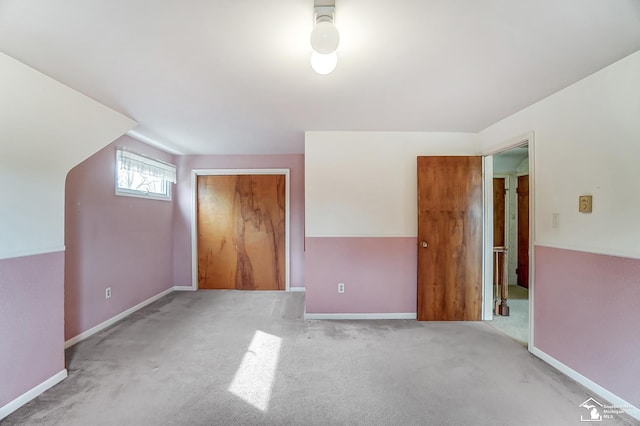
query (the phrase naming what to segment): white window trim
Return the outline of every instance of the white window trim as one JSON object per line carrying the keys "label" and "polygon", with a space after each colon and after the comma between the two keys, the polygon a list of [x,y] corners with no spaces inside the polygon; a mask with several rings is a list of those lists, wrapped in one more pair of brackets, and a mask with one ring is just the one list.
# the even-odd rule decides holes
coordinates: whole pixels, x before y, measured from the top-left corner
{"label": "white window trim", "polygon": [[115,195],[120,196],[139,198],[150,199],[164,201],[172,201],[172,193],[170,184],[167,188],[166,195],[133,190],[118,187],[117,176],[115,184],[116,186]]}
{"label": "white window trim", "polygon": [[172,168],[175,170],[176,166],[172,164],[136,153],[120,148],[116,148],[115,165],[115,171],[114,175],[115,193],[116,196],[122,196],[155,200],[166,201],[172,201],[172,194],[171,181],[167,179],[163,179],[166,190],[164,194],[160,194],[119,187],[119,159],[120,153],[126,153],[133,156],[138,157],[142,160],[150,163],[157,167],[166,168]]}

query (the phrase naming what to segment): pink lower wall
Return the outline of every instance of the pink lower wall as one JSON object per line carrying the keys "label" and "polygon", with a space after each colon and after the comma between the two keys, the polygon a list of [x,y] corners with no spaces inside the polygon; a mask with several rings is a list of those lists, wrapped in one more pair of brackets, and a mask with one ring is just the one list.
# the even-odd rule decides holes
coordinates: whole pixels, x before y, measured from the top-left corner
{"label": "pink lower wall", "polygon": [[[308,237],[306,241],[305,266],[306,293],[305,300],[307,313],[415,313],[417,301],[417,239],[413,237]],[[337,292],[338,282],[345,283],[345,291],[342,295]]]}
{"label": "pink lower wall", "polygon": [[16,398],[65,369],[64,352],[63,321],[64,252],[56,252],[45,254],[0,260],[0,407],[4,406]]}
{"label": "pink lower wall", "polygon": [[537,348],[635,406],[640,408],[640,340],[638,328],[640,321],[640,260],[588,253],[540,246],[535,249],[534,317],[535,325],[534,343]]}
{"label": "pink lower wall", "polygon": [[178,172],[177,195],[174,216],[174,231],[173,244],[174,248],[173,281],[176,286],[191,286],[192,282],[191,223],[192,198],[191,175],[193,169],[267,169],[271,168],[290,169],[290,287],[304,287],[304,157],[301,153],[290,155],[208,155],[186,156],[178,158]]}
{"label": "pink lower wall", "polygon": [[[172,248],[173,202],[120,196],[115,196],[115,149],[120,147],[164,161],[173,162],[172,156],[128,137],[123,136],[71,170],[67,175],[65,201],[65,239],[66,251],[65,274],[65,340],[70,339],[173,286],[173,252]],[[105,287],[112,287],[112,298],[105,299]]]}

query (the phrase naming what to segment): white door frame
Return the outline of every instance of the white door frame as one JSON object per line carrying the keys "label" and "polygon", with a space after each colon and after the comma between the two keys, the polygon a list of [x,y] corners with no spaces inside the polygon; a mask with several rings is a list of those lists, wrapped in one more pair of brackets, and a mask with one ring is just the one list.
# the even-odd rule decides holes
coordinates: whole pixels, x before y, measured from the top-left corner
{"label": "white door frame", "polygon": [[265,168],[263,169],[192,169],[191,174],[192,202],[191,235],[192,245],[192,290],[198,290],[198,271],[197,216],[197,176],[226,175],[285,175],[285,291],[290,291],[290,169],[283,169],[275,168],[273,169]]}
{"label": "white door frame", "polygon": [[534,344],[534,309],[535,277],[534,273],[535,257],[535,243],[534,239],[535,233],[535,175],[535,147],[534,132],[530,131],[505,142],[484,153],[484,213],[485,217],[484,230],[484,239],[485,243],[483,265],[483,293],[484,297],[483,310],[483,320],[493,320],[493,245],[492,241],[493,231],[493,155],[528,143],[529,179],[529,329],[528,350],[532,351]]}

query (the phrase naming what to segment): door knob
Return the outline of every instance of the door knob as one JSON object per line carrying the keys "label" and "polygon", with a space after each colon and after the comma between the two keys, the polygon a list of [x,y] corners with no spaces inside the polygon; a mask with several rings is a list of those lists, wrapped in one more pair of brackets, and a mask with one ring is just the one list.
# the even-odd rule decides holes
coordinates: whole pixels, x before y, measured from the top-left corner
{"label": "door knob", "polygon": [[420,247],[425,248],[428,246],[427,242],[425,241],[421,241],[420,243]]}

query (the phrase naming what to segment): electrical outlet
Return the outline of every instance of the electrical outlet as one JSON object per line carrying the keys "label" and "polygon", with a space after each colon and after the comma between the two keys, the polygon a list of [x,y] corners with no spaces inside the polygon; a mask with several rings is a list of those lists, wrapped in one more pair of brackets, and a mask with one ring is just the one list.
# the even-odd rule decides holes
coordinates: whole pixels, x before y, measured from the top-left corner
{"label": "electrical outlet", "polygon": [[338,283],[338,293],[344,293],[345,289],[345,284],[343,283]]}
{"label": "electrical outlet", "polygon": [[111,296],[111,287],[107,287],[105,290],[105,299],[109,299]]}

